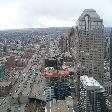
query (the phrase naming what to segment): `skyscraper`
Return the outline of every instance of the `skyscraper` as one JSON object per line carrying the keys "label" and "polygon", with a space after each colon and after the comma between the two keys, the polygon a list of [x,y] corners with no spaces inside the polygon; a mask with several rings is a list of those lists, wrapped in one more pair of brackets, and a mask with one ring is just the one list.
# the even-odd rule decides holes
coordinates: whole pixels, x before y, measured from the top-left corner
{"label": "skyscraper", "polygon": [[85,75],[83,76],[81,76],[80,79],[80,97],[79,104],[80,102],[79,108],[79,112],[107,112],[105,96],[104,94],[105,90],[103,87],[103,86],[100,85],[99,82],[96,81],[93,77],[89,77]]}
{"label": "skyscraper", "polygon": [[110,39],[110,78],[112,82],[112,32],[111,30]]}
{"label": "skyscraper", "polygon": [[104,30],[103,21],[100,17],[96,12],[95,10],[91,9],[85,9],[79,18],[77,22],[77,24],[74,35],[74,46],[76,63],[77,67],[79,64],[82,68],[82,75],[85,75],[92,76],[96,79],[102,82],[103,81],[104,65]]}

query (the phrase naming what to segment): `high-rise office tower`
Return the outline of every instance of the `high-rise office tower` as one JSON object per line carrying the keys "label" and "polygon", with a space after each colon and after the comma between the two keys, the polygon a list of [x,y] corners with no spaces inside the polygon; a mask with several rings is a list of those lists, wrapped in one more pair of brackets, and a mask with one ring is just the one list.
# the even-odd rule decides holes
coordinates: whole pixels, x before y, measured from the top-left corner
{"label": "high-rise office tower", "polygon": [[112,82],[112,32],[111,30],[110,39],[110,78]]}
{"label": "high-rise office tower", "polygon": [[85,9],[79,18],[77,22],[77,24],[74,35],[74,53],[76,60],[76,65],[80,65],[82,68],[82,75],[85,75],[92,76],[96,79],[102,82],[103,81],[104,65],[104,31],[103,20],[99,18],[101,17],[96,13],[96,11],[92,9]]}
{"label": "high-rise office tower", "polygon": [[79,112],[107,112],[106,104],[105,95],[104,96],[105,88],[104,90],[103,86],[100,85],[98,81],[96,81],[93,77],[89,77],[85,75],[83,76],[81,76],[80,79],[80,93],[79,108]]}

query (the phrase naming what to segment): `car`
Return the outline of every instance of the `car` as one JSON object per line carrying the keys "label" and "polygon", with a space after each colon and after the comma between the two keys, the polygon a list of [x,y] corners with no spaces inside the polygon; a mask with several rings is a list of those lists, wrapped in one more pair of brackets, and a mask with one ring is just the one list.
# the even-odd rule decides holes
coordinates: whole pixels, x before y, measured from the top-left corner
{"label": "car", "polygon": [[15,94],[17,91],[19,90],[15,90]]}
{"label": "car", "polygon": [[12,94],[13,93],[9,93],[10,97]]}

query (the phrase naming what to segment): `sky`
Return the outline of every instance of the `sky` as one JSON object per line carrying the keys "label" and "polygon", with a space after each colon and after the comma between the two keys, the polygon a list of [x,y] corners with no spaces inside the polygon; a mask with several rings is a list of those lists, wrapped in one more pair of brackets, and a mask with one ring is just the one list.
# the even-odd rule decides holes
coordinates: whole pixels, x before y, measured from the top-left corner
{"label": "sky", "polygon": [[55,27],[68,27],[75,26],[77,20],[79,16],[80,16],[84,9],[95,9],[98,14],[100,15],[101,19],[103,19],[104,23],[104,26],[109,27],[111,27],[112,25],[112,0],[0,0],[0,30],[7,29],[29,28],[36,28]]}

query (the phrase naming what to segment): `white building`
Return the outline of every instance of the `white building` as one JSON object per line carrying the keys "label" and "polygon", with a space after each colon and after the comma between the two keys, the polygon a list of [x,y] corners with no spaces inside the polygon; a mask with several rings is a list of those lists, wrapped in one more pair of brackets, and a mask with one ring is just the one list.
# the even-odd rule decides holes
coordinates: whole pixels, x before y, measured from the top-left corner
{"label": "white building", "polygon": [[48,101],[53,99],[54,97],[54,89],[51,87],[46,87],[45,90],[45,94],[47,102]]}
{"label": "white building", "polygon": [[83,76],[81,76],[80,79],[80,94],[79,107],[79,111],[82,112],[107,112],[105,102],[106,104],[105,100],[105,98],[104,94],[105,90],[104,87],[99,84],[100,83],[96,81],[93,77],[89,77],[85,75]]}

